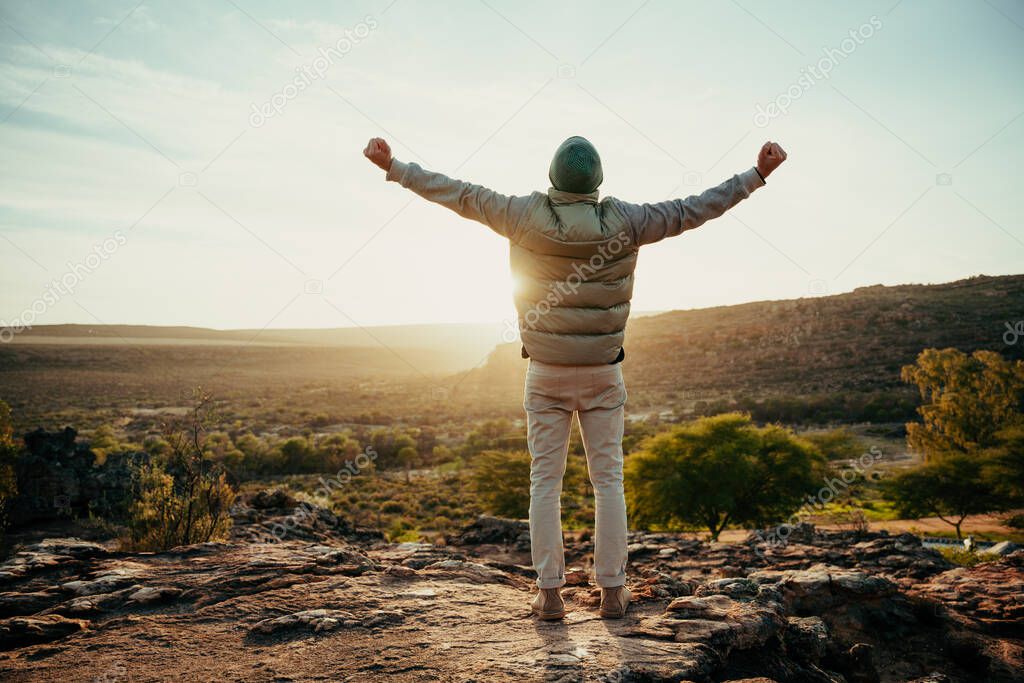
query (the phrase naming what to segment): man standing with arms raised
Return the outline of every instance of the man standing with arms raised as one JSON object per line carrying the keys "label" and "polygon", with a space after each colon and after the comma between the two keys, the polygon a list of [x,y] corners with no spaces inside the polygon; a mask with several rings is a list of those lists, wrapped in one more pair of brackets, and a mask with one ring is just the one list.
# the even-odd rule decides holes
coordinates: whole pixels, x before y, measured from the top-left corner
{"label": "man standing with arms raised", "polygon": [[531,552],[539,589],[531,608],[542,619],[561,619],[566,611],[559,589],[565,584],[560,507],[560,496],[573,414],[578,415],[596,502],[594,563],[597,583],[601,588],[600,616],[613,619],[624,616],[631,597],[626,585],[627,527],[622,474],[625,389],[620,363],[626,357],[622,342],[629,313],[638,248],[683,233],[719,216],[750,195],[787,157],[778,143],[765,142],[753,167],[696,196],[650,204],[633,204],[610,197],[599,199],[598,188],[604,178],[600,158],[592,143],[575,135],[558,146],[549,169],[550,189],[525,196],[508,196],[394,159],[388,145],[382,138],[371,138],[363,154],[387,173],[387,178],[463,216],[485,224],[510,242],[511,267],[517,283],[515,298],[524,358],[530,359],[525,389],[529,449],[531,454],[530,517]]}

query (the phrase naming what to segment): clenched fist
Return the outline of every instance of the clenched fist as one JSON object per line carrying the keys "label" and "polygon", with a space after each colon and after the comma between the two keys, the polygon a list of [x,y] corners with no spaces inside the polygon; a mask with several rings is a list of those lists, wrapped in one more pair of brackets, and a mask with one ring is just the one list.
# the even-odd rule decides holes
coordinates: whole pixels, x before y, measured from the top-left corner
{"label": "clenched fist", "polygon": [[392,157],[391,150],[387,142],[381,138],[371,138],[363,153],[371,162],[385,171],[389,171],[392,161]]}
{"label": "clenched fist", "polygon": [[764,143],[759,153],[757,163],[757,170],[765,179],[787,158],[787,154],[778,143],[769,141]]}

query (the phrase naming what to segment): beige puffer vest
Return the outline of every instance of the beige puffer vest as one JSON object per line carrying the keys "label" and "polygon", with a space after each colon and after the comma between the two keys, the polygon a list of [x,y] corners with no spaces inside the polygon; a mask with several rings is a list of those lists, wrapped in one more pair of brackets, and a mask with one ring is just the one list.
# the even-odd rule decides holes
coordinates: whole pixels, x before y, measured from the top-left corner
{"label": "beige puffer vest", "polygon": [[597,193],[575,194],[549,189],[546,199],[532,203],[531,212],[522,222],[534,228],[518,231],[512,239],[510,259],[515,286],[514,300],[518,314],[520,334],[526,354],[541,362],[560,365],[596,365],[612,363],[619,359],[629,312],[638,247],[633,244],[624,218],[609,200],[597,202]]}

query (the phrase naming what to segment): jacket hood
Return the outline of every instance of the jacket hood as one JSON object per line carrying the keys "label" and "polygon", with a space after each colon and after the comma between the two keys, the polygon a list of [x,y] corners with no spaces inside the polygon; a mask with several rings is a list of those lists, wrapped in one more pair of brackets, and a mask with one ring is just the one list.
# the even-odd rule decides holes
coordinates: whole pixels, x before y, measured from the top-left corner
{"label": "jacket hood", "polygon": [[547,192],[551,205],[563,205],[583,202],[593,204],[599,203],[599,191],[595,191],[583,194],[577,193],[567,192],[551,187]]}

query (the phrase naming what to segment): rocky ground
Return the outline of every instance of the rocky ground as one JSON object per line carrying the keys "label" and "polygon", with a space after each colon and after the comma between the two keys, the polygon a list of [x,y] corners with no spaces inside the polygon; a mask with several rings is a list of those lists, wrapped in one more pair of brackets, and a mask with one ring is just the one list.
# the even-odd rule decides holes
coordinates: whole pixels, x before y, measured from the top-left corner
{"label": "rocky ground", "polygon": [[1024,551],[972,569],[955,567],[908,535],[819,533],[806,526],[796,530],[785,547],[766,546],[753,537],[748,542],[711,545],[670,535],[637,535],[632,539],[630,585],[638,599],[625,620],[609,621],[596,616],[597,591],[588,583],[589,541],[570,542],[566,550],[572,566],[564,593],[571,611],[563,622],[536,622],[527,607],[533,591],[524,523],[484,518],[445,545],[388,544],[375,532],[356,529],[324,509],[300,507],[283,495],[262,495],[237,511],[232,540],[157,553],[120,553],[100,543],[57,537],[21,546],[0,568],[0,680],[192,681],[430,680],[453,681],[530,680],[579,681],[1024,681]]}

